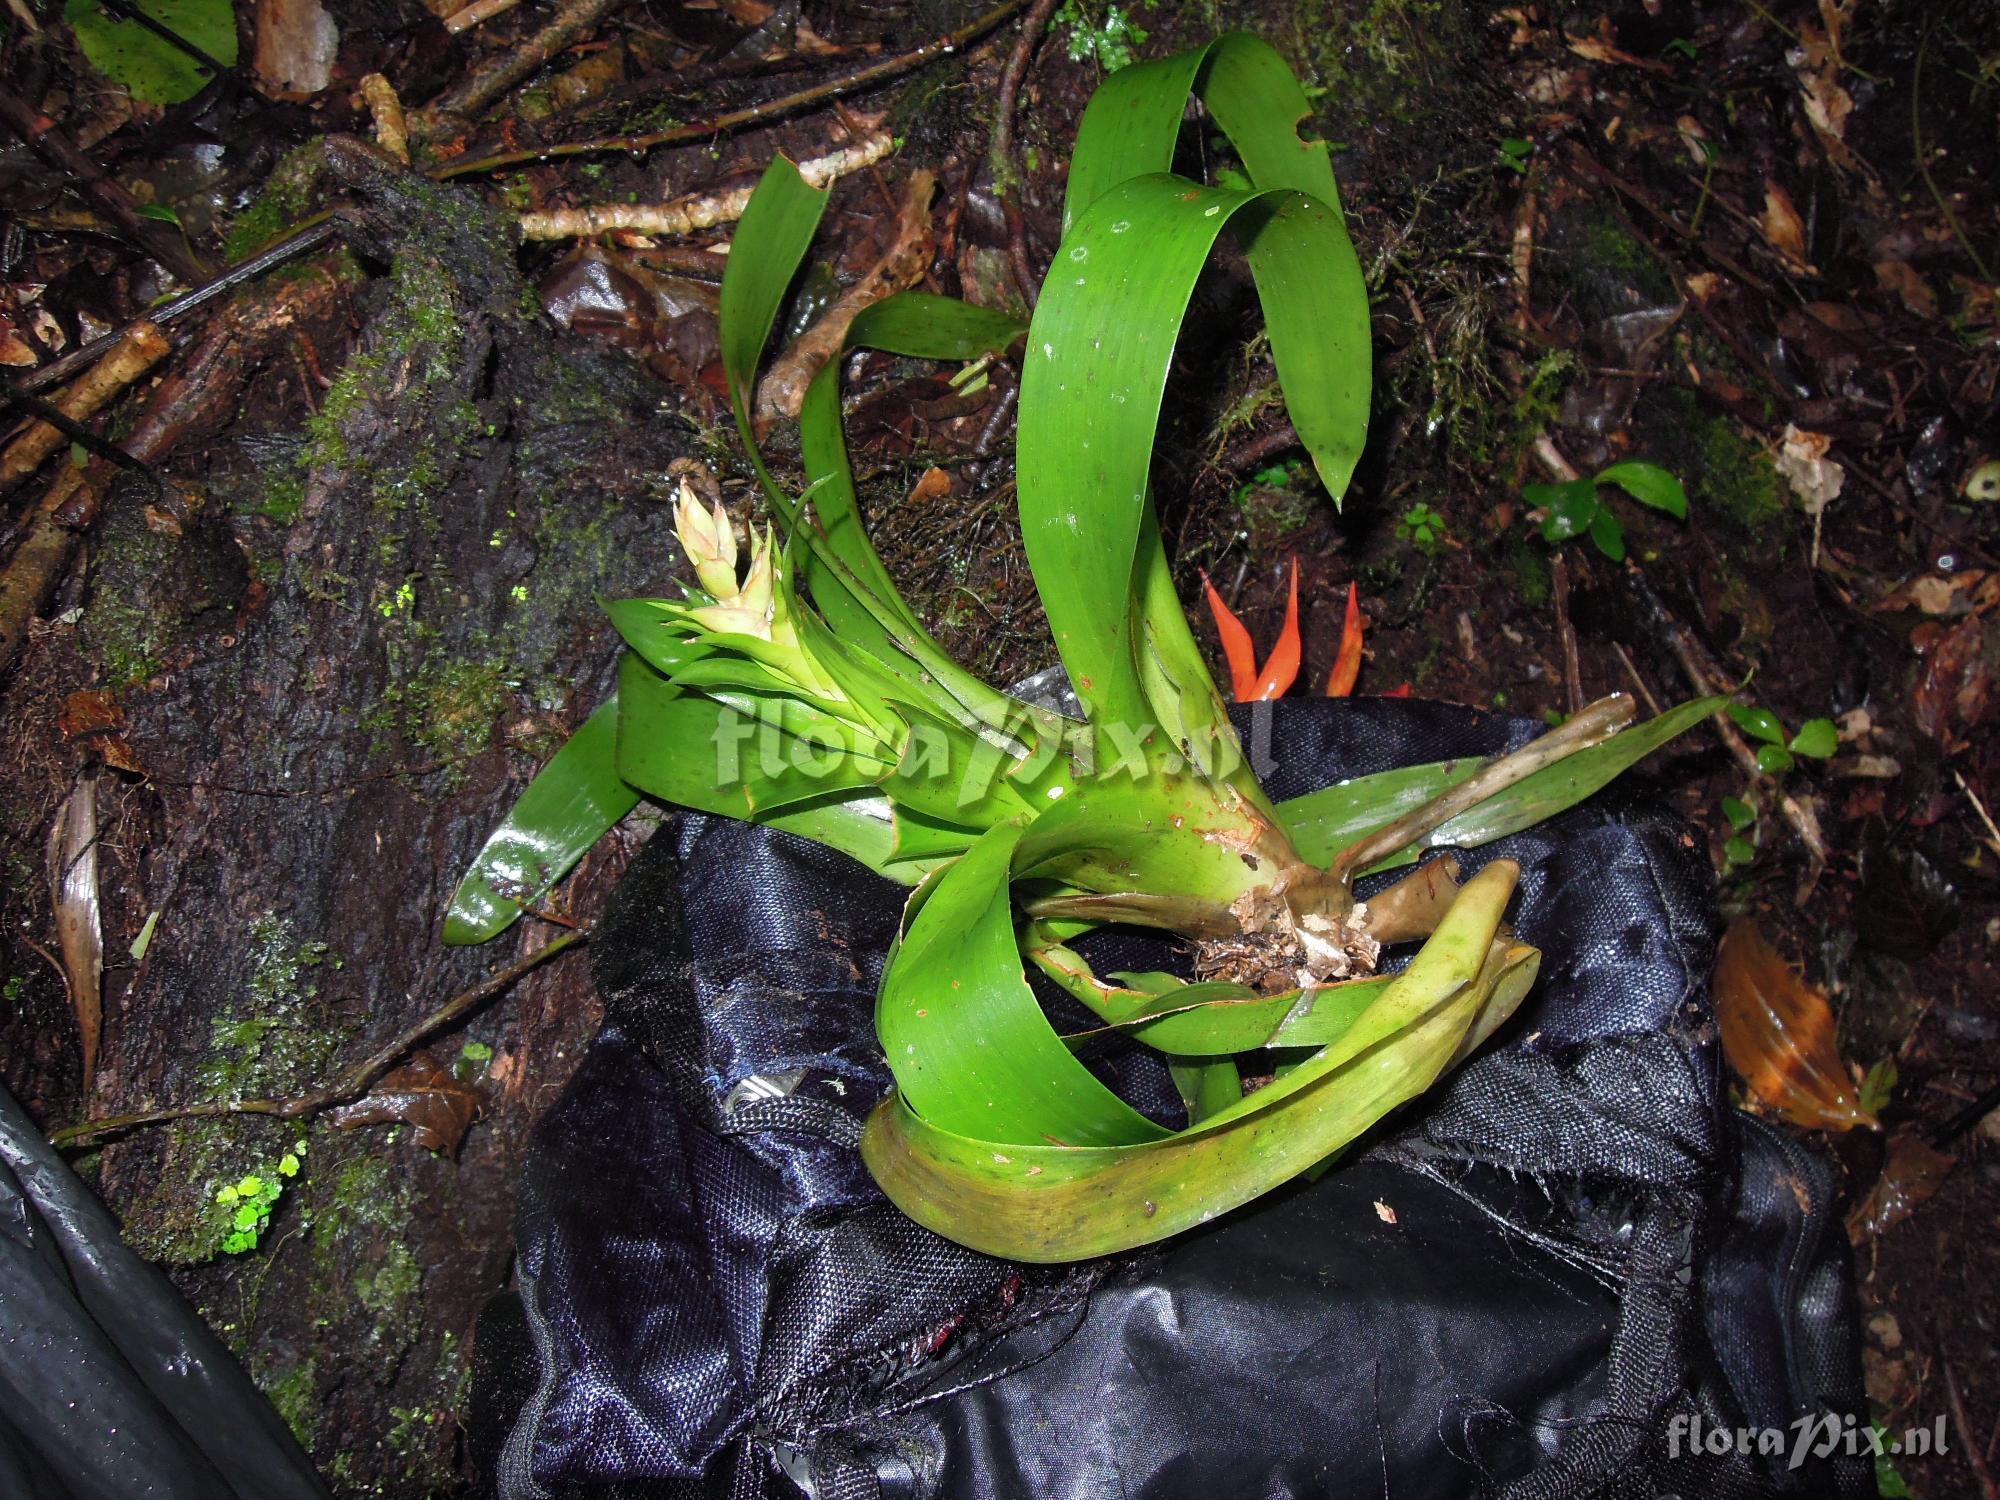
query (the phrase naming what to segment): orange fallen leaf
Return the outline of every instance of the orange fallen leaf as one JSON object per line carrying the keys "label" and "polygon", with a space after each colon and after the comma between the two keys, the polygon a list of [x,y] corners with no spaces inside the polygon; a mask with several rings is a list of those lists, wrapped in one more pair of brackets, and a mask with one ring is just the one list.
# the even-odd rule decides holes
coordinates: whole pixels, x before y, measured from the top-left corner
{"label": "orange fallen leaf", "polygon": [[1746,1081],[1751,1097],[1789,1121],[1806,1128],[1844,1130],[1859,1126],[1879,1129],[1879,1122],[1862,1107],[1852,1078],[1838,1053],[1833,1015],[1823,992],[1805,983],[1766,940],[1754,918],[1743,917],[1731,925],[1720,946],[1715,975],[1715,1003],[1726,1061]]}

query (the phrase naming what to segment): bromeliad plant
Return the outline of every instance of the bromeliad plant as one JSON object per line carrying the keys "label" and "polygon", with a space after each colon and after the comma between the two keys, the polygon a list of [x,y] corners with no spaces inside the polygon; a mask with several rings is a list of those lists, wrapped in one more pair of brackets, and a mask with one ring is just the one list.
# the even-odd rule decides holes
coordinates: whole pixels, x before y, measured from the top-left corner
{"label": "bromeliad plant", "polygon": [[[860,314],[847,344],[948,361],[989,358],[1023,342],[1017,469],[1023,539],[1082,721],[1011,699],[955,665],[901,598],[863,530],[839,424],[838,359],[811,384],[799,421],[806,489],[793,496],[767,470],[747,421],[757,364],[826,201],[782,159],[767,172],[743,217],[721,295],[723,356],[735,418],[774,518],[741,559],[728,515],[683,494],[675,522],[699,583],[683,600],[621,600],[606,606],[627,646],[618,690],[533,782],[456,894],[446,940],[479,942],[502,929],[643,795],[820,839],[914,889],[878,995],[876,1026],[898,1089],[868,1119],[861,1151],[883,1190],[915,1219],[966,1245],[1023,1260],[1077,1259],[1156,1240],[1213,1217],[1324,1161],[1475,1048],[1528,992],[1539,958],[1502,923],[1518,870],[1495,860],[1460,887],[1450,859],[1435,860],[1361,903],[1356,877],[1412,863],[1429,844],[1479,845],[1568,807],[1716,706],[1695,702],[1627,732],[1629,702],[1608,698],[1520,752],[1493,761],[1416,765],[1274,804],[1251,771],[1177,599],[1148,483],[1152,445],[1174,342],[1198,273],[1223,233],[1237,239],[1253,272],[1294,427],[1331,494],[1343,493],[1362,445],[1369,400],[1368,303],[1324,146],[1296,134],[1309,105],[1282,59],[1254,38],[1229,35],[1198,51],[1117,72],[1085,113],[1071,167],[1063,238],[1031,324],[934,295],[902,294]],[[1117,1031],[1161,1052],[1190,1109],[1187,1129],[1163,1129],[1101,1083],[1051,1025],[1022,972],[1025,959]],[[1077,940],[1110,922],[1158,928],[1193,943],[1195,976],[1093,973]],[[1167,171],[1191,91],[1234,145],[1251,186],[1210,187]],[[1394,977],[1374,972],[1382,946],[1424,938],[1422,950]],[[1246,1094],[1239,1058],[1276,1080]]]}

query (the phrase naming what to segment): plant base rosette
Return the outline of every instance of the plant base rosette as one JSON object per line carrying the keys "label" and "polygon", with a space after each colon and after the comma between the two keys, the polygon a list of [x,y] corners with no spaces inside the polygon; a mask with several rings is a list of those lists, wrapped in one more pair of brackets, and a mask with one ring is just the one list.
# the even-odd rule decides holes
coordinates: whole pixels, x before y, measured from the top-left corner
{"label": "plant base rosette", "polygon": [[[880,1187],[912,1218],[961,1243],[1020,1260],[1064,1261],[1146,1244],[1207,1220],[1327,1161],[1387,1113],[1423,1092],[1503,1023],[1534,982],[1539,956],[1505,927],[1515,867],[1497,860],[1461,886],[1448,858],[1421,865],[1364,904],[1352,896],[1358,875],[1412,864],[1432,845],[1475,846],[1566,809],[1717,705],[1691,703],[1635,729],[1628,700],[1607,698],[1521,751],[1489,761],[1412,766],[1276,804],[1254,776],[1186,619],[1161,540],[1148,474],[1168,366],[1194,284],[1221,236],[1235,238],[1255,278],[1292,423],[1330,493],[1340,496],[1361,453],[1369,399],[1368,304],[1324,145],[1300,138],[1308,102],[1282,60],[1259,40],[1229,35],[1197,51],[1117,72],[1091,102],[1072,158],[1064,236],[1031,323],[931,294],[907,293],[865,310],[846,344],[954,362],[1021,358],[1017,476],[1026,553],[1083,720],[1070,720],[997,692],[953,663],[901,597],[864,532],[839,422],[838,358],[809,387],[799,421],[804,488],[781,486],[756,448],[748,418],[758,361],[827,200],[782,159],[767,172],[741,221],[721,295],[723,359],[738,427],[773,521],[741,543],[728,511],[681,494],[675,528],[697,578],[681,600],[616,600],[606,606],[627,647],[617,694],[548,766],[480,856],[454,902],[447,940],[478,941],[502,929],[641,796],[806,834],[914,888],[877,999],[876,1030],[898,1089],[868,1120],[861,1152]],[[1187,1127],[1169,1131],[1100,1082],[1049,1020],[1022,971],[1032,964],[1111,1027],[1164,1054],[1187,1109]],[[1074,944],[1093,928],[1150,927],[1188,940],[1195,974],[1094,974]],[[1237,152],[1249,188],[1208,187],[1167,171],[1190,93]],[[1384,947],[1423,944],[1393,977],[1376,974]]]}

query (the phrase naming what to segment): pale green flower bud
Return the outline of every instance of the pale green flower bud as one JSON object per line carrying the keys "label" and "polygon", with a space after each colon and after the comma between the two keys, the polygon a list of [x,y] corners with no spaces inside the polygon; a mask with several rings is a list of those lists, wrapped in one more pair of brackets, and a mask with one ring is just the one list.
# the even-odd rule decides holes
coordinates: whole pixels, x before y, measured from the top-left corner
{"label": "pale green flower bud", "polygon": [[720,602],[726,602],[737,595],[736,565],[738,554],[737,542],[729,518],[718,501],[708,513],[704,511],[687,481],[683,479],[676,499],[674,524],[678,541],[695,569],[702,588]]}

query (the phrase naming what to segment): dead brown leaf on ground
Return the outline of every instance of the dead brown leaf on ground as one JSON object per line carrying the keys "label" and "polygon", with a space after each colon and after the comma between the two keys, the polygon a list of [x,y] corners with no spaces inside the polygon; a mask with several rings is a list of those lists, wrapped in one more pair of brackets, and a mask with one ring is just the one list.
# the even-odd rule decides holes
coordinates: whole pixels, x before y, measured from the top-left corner
{"label": "dead brown leaf on ground", "polygon": [[1885,1232],[1934,1195],[1955,1163],[1955,1158],[1932,1147],[1918,1134],[1900,1131],[1888,1139],[1881,1173],[1865,1198],[1849,1213],[1846,1223],[1850,1241],[1858,1245]]}
{"label": "dead brown leaf on ground", "polygon": [[1786,189],[1767,178],[1764,185],[1766,203],[1758,224],[1766,240],[1792,270],[1804,273],[1811,269],[1806,257],[1804,223]]}
{"label": "dead brown leaf on ground", "polygon": [[427,1052],[420,1052],[404,1065],[385,1075],[366,1096],[356,1102],[328,1111],[325,1118],[336,1127],[349,1128],[378,1124],[405,1124],[411,1126],[418,1146],[453,1156],[481,1107],[482,1095],[477,1086],[460,1079]]}

